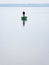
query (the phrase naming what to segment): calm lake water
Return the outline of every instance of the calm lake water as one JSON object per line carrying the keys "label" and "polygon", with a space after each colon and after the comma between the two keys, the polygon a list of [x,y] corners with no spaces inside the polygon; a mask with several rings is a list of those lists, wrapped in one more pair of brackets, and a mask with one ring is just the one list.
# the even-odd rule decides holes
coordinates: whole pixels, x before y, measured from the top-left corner
{"label": "calm lake water", "polygon": [[[15,7],[7,7],[9,8],[5,7],[0,7],[0,65],[49,65],[49,7],[17,7],[19,8]],[[25,11],[26,14],[25,14],[27,17],[27,21],[25,23],[25,27],[23,27],[23,23],[21,19],[22,15],[23,16],[22,12]]]}

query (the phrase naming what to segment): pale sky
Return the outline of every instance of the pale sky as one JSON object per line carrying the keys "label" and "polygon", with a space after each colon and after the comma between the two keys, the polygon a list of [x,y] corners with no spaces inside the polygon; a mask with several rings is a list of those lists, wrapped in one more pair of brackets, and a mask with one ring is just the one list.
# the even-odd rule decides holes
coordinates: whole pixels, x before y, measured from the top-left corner
{"label": "pale sky", "polygon": [[0,3],[49,3],[49,0],[0,0]]}

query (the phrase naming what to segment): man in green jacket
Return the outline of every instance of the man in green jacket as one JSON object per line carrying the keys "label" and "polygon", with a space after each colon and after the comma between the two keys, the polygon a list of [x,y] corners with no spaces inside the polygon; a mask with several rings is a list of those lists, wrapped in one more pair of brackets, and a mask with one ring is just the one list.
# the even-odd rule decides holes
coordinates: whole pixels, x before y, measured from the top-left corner
{"label": "man in green jacket", "polygon": [[23,22],[23,26],[25,26],[25,21],[27,21],[27,17],[25,16],[25,12],[23,10],[23,17],[21,17],[21,19]]}

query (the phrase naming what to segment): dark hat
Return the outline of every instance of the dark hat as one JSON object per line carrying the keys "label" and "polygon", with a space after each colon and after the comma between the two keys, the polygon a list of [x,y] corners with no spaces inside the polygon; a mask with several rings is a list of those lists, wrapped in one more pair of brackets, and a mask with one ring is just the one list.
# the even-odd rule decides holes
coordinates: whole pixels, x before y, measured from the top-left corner
{"label": "dark hat", "polygon": [[25,12],[23,10],[23,15],[25,15]]}

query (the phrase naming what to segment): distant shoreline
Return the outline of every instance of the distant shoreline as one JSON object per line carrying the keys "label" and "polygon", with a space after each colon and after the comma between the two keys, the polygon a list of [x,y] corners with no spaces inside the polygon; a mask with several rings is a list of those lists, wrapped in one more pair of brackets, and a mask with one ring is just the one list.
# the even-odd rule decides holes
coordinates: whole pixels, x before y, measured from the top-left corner
{"label": "distant shoreline", "polygon": [[49,7],[49,4],[0,4],[0,7]]}

